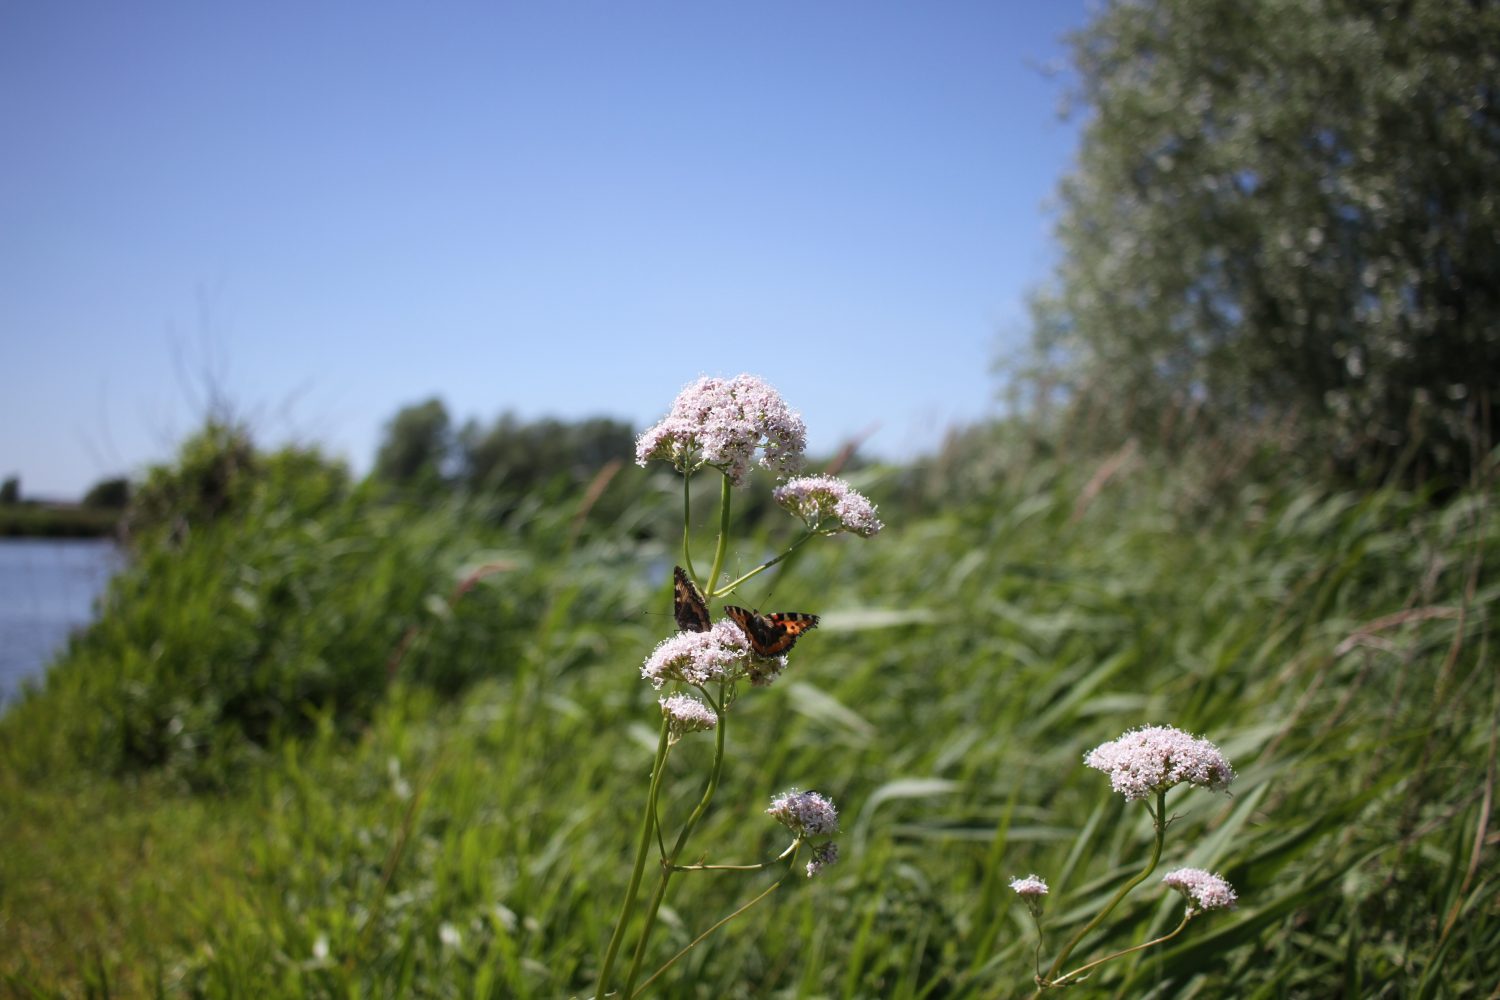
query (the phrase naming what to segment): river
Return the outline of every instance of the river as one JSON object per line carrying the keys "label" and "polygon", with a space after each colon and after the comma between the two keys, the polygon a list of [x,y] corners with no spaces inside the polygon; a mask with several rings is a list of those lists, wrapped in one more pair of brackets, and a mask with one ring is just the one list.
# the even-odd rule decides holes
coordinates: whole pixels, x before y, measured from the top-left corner
{"label": "river", "polygon": [[50,661],[62,650],[70,633],[93,620],[96,601],[122,560],[115,544],[106,540],[0,539],[0,704],[16,696],[24,679],[41,675]]}

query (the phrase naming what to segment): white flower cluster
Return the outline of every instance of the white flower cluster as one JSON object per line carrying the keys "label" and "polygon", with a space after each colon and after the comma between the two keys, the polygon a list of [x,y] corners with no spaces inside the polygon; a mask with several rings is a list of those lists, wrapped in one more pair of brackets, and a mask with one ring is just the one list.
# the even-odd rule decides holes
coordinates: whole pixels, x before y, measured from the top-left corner
{"label": "white flower cluster", "polygon": [[776,797],[766,812],[798,836],[811,837],[831,835],[837,831],[838,825],[836,808],[830,800],[816,792],[811,791],[803,792],[792,790]]}
{"label": "white flower cluster", "polygon": [[663,714],[668,720],[669,733],[674,737],[680,737],[687,733],[709,730],[717,725],[718,717],[710,707],[697,698],[683,694],[675,694],[659,700]]}
{"label": "white flower cluster", "polygon": [[1183,868],[1169,873],[1163,877],[1163,884],[1182,893],[1188,900],[1189,913],[1216,909],[1232,909],[1237,903],[1236,893],[1227,881],[1220,876],[1201,869]]}
{"label": "white flower cluster", "polygon": [[729,619],[722,619],[705,632],[681,632],[662,641],[647,658],[641,670],[641,675],[659,689],[669,680],[693,685],[703,685],[713,681],[735,679],[744,674],[750,662],[750,644],[743,631]]}
{"label": "white flower cluster", "polygon": [[760,451],[760,465],[786,476],[800,468],[806,445],[806,429],[800,415],[790,409],[776,390],[757,376],[742,374],[730,379],[703,377],[692,383],[679,392],[667,417],[644,432],[636,443],[636,461],[643,466],[653,459],[667,460],[686,474],[704,465],[721,469],[734,485],[742,486],[756,452]]}
{"label": "white flower cluster", "polygon": [[867,538],[879,532],[884,526],[877,516],[876,507],[865,497],[842,480],[831,476],[820,475],[794,478],[773,491],[776,502],[796,515],[811,529],[830,534],[840,531],[846,531]]}
{"label": "white flower cluster", "polygon": [[1085,756],[1084,763],[1109,775],[1113,789],[1129,800],[1138,800],[1181,783],[1186,783],[1217,791],[1226,789],[1235,776],[1232,767],[1213,743],[1168,726],[1152,726],[1130,731],[1117,739],[1097,747]]}

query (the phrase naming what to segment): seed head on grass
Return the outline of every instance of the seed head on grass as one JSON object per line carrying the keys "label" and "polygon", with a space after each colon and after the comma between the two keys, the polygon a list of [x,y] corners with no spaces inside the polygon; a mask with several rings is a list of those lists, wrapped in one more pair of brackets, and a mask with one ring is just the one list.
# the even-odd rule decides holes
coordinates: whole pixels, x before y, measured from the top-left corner
{"label": "seed head on grass", "polygon": [[832,835],[838,829],[837,812],[832,801],[816,792],[791,790],[774,798],[767,813],[799,837],[812,837]]}
{"label": "seed head on grass", "polygon": [[842,480],[831,476],[819,475],[792,479],[772,492],[776,502],[800,518],[808,527],[829,534],[845,531],[867,538],[879,532],[883,526],[877,515],[875,506],[865,497]]}
{"label": "seed head on grass", "polygon": [[789,408],[777,391],[759,377],[743,373],[731,379],[703,377],[685,387],[676,398],[667,417],[645,431],[637,441],[636,460],[641,467],[654,458],[671,462],[680,472],[689,473],[704,465],[721,469],[735,486],[741,486],[758,449],[760,465],[786,476],[800,468],[806,445],[806,428],[799,414]]}
{"label": "seed head on grass", "polygon": [[1084,757],[1085,765],[1109,774],[1113,789],[1131,801],[1142,799],[1183,782],[1216,791],[1226,789],[1235,776],[1232,767],[1213,743],[1169,726],[1150,726],[1128,732],[1117,739],[1097,747]]}
{"label": "seed head on grass", "polygon": [[1236,893],[1227,881],[1220,876],[1202,869],[1182,868],[1169,873],[1163,877],[1163,884],[1182,893],[1188,899],[1188,910],[1190,914],[1215,909],[1232,909],[1237,903]]}

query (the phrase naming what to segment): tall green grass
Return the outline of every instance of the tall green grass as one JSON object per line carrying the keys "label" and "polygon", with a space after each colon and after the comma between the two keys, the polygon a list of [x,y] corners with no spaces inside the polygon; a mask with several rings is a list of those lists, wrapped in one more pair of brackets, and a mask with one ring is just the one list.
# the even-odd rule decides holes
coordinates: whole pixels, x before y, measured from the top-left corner
{"label": "tall green grass", "polygon": [[[871,543],[826,545],[740,602],[820,612],[824,626],[798,644],[789,673],[767,693],[736,706],[721,791],[696,843],[714,845],[715,863],[757,859],[779,844],[763,809],[786,786],[817,787],[842,806],[844,862],[820,879],[785,887],[673,968],[659,994],[677,997],[1005,997],[1030,995],[1032,929],[1005,882],[1034,870],[1053,884],[1046,919],[1055,948],[1146,856],[1151,827],[1080,760],[1087,749],[1142,723],[1169,723],[1215,740],[1241,773],[1229,796],[1175,795],[1163,871],[1185,863],[1221,871],[1239,890],[1240,909],[1199,919],[1165,950],[1106,967],[1080,992],[1124,997],[1484,996],[1500,975],[1491,825],[1498,690],[1490,647],[1497,532],[1483,493],[1467,492],[1441,506],[1397,491],[1346,495],[1296,483],[1247,486],[1211,506],[1182,504],[1185,486],[1164,469],[1123,471],[1094,495],[1088,470],[1056,460],[1030,465],[915,520],[886,505],[887,531]],[[655,744],[655,694],[637,675],[642,658],[669,629],[671,545],[659,542],[650,491],[617,523],[578,529],[572,504],[531,510],[500,530],[463,503],[426,511],[334,507],[278,528],[270,508],[141,566],[113,594],[101,623],[54,666],[46,687],[0,719],[0,933],[0,978],[14,993],[585,997],[628,872],[638,800]],[[112,715],[142,688],[218,710],[181,728],[220,742],[125,767]],[[652,945],[660,962],[771,877],[683,879]],[[1151,883],[1134,894],[1076,959],[1145,940],[1175,923],[1181,900]],[[686,743],[674,754],[663,801],[671,812],[691,808],[710,748]],[[225,711],[221,690],[245,691],[247,668],[286,718]],[[876,500],[897,482],[872,471],[861,484]]]}

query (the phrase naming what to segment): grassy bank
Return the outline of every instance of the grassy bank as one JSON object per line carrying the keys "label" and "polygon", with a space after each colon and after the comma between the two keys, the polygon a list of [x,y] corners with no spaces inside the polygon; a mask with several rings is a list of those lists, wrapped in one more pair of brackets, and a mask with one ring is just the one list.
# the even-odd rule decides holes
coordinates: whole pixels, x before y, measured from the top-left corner
{"label": "grassy bank", "polygon": [[59,506],[31,503],[0,504],[0,537],[81,538],[111,536],[117,531],[122,511],[114,509],[78,506]]}
{"label": "grassy bank", "polygon": [[[823,546],[775,584],[774,605],[824,614],[778,685],[735,707],[722,790],[697,839],[717,862],[762,857],[777,841],[761,811],[784,787],[817,787],[842,805],[844,861],[821,879],[786,885],[672,970],[661,996],[1009,997],[1030,995],[1034,934],[1005,881],[1035,870],[1052,883],[1046,921],[1053,946],[1142,862],[1150,824],[1080,761],[1086,750],[1140,724],[1169,723],[1214,739],[1240,772],[1230,795],[1174,794],[1166,868],[1188,863],[1222,872],[1239,890],[1239,909],[1206,917],[1173,945],[1102,969],[1090,996],[1471,996],[1492,989],[1500,970],[1500,924],[1489,856],[1497,696],[1490,641],[1498,535],[1484,496],[1464,493],[1440,507],[1402,493],[1341,494],[1303,485],[1250,486],[1206,504],[1164,470],[1136,467],[1096,490],[1088,470],[1051,461],[974,488],[940,512],[904,519],[889,501],[881,537]],[[1,978],[15,994],[586,996],[621,895],[655,736],[655,694],[637,675],[642,658],[671,629],[666,582],[674,552],[647,527],[671,501],[645,489],[618,522],[579,528],[577,503],[539,507],[497,529],[472,505],[393,511],[358,495],[289,515],[268,504],[143,562],[117,586],[102,622],[54,667],[46,689],[0,719]],[[661,961],[769,881],[685,879],[654,945]],[[1152,883],[1132,897],[1079,955],[1145,941],[1181,913]],[[708,743],[678,748],[662,802],[679,814],[695,800]],[[865,483],[878,501],[894,478]]]}

